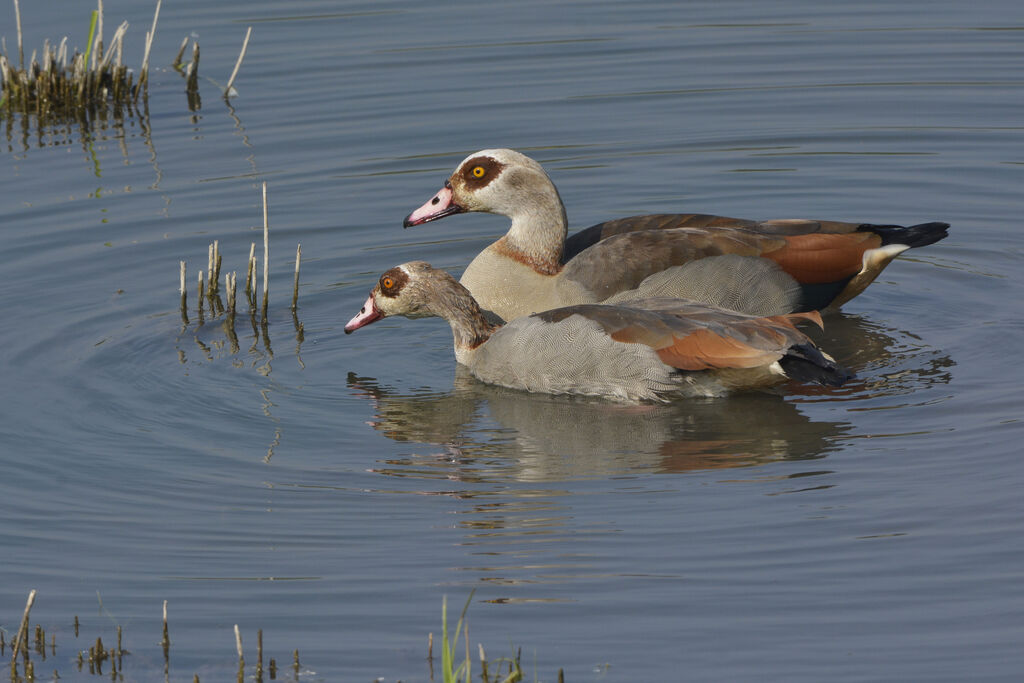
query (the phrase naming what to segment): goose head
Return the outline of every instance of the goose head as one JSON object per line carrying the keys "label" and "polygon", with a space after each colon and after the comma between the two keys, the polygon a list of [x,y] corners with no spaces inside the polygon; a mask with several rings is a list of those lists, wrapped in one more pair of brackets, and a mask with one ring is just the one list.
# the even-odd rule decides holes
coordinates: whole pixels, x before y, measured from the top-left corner
{"label": "goose head", "polygon": [[437,314],[430,307],[433,300],[431,288],[425,286],[431,279],[433,268],[425,262],[410,262],[392,268],[382,274],[360,311],[345,326],[345,333],[349,334],[355,330],[389,316],[402,316],[412,318],[429,317]]}
{"label": "goose head", "polygon": [[461,212],[483,212],[503,215],[512,219],[514,224],[518,219],[528,219],[545,212],[555,214],[548,220],[565,222],[564,209],[556,188],[540,164],[527,156],[510,149],[487,149],[471,154],[461,162],[434,197],[406,217],[403,223],[404,227],[415,226]]}
{"label": "goose head", "polygon": [[441,317],[449,323],[453,331],[457,359],[484,343],[498,326],[487,319],[467,289],[448,273],[420,260],[396,266],[383,273],[361,309],[344,327],[346,335],[385,317],[400,316],[410,318]]}

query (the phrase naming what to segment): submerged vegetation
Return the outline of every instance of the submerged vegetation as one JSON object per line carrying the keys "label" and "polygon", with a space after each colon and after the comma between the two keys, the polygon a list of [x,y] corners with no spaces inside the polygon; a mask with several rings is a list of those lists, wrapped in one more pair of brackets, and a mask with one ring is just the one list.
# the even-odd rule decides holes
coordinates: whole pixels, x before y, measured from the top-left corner
{"label": "submerged vegetation", "polygon": [[[55,667],[50,675],[47,657],[56,659],[58,647],[56,636],[52,631],[49,635],[41,624],[31,627],[30,615],[38,591],[31,590],[16,633],[6,632],[0,627],[0,656],[9,658],[9,680],[13,683],[33,683],[44,678],[57,680],[61,678],[60,670]],[[105,645],[101,636],[86,635],[77,614],[71,623],[75,640],[82,638],[81,646],[77,645],[73,665],[77,671],[99,676],[107,676],[114,681],[125,681],[125,666],[130,663],[131,651],[124,647],[125,635],[121,625],[116,625],[116,645]],[[473,677],[468,631],[465,617],[473,595],[472,591],[459,617],[453,638],[449,638],[446,597],[442,603],[442,646],[440,680],[444,683],[472,683]],[[240,683],[250,678],[256,681],[275,680],[287,669],[291,669],[290,679],[298,680],[303,673],[298,648],[290,652],[290,664],[280,665],[274,657],[269,658],[265,666],[262,628],[257,631],[255,664],[247,669],[240,627],[236,623],[233,628],[238,662],[236,680]],[[488,661],[481,643],[478,648],[481,671],[479,678],[484,683],[516,683],[524,679],[519,652],[513,657]],[[163,602],[161,647],[163,658],[163,676],[166,681],[170,675],[170,640],[168,622],[168,602]],[[433,649],[433,634],[429,634],[427,660],[430,680],[435,681]],[[455,660],[460,634],[465,641],[465,659],[456,666]],[[130,672],[130,679],[153,678],[148,671]],[[560,669],[557,676],[558,683],[564,683],[564,672]],[[200,683],[199,674],[193,674],[193,683]],[[68,661],[70,657],[64,656],[61,661]]]}

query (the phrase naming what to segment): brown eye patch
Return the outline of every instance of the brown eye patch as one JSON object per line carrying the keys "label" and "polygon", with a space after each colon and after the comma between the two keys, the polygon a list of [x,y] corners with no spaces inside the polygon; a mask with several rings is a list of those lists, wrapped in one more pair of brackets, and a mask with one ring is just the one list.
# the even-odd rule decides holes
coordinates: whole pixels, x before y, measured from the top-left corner
{"label": "brown eye patch", "polygon": [[395,267],[385,272],[381,277],[379,281],[380,292],[386,297],[392,298],[398,295],[409,279],[407,274],[400,267]]}
{"label": "brown eye patch", "polygon": [[468,160],[462,165],[460,173],[463,183],[469,190],[477,190],[486,186],[500,175],[505,166],[500,162],[488,156],[478,156]]}

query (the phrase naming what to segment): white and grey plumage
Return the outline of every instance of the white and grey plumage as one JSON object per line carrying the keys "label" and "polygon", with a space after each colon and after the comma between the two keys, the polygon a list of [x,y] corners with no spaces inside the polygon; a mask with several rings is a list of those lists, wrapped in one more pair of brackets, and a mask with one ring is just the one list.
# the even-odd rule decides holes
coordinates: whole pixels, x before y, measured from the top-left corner
{"label": "white and grey plumage", "polygon": [[716,396],[733,389],[775,384],[789,377],[839,386],[849,375],[815,347],[793,324],[801,319],[822,322],[817,312],[761,317],[739,313],[684,300],[661,297],[635,300],[616,305],[586,304],[558,308],[496,325],[486,316],[468,290],[447,273],[424,262],[410,262],[386,271],[381,277],[360,312],[344,327],[347,334],[387,316],[423,317],[436,316],[446,319],[452,328],[456,358],[483,382],[534,392],[601,396],[630,401],[667,400],[674,396]]}
{"label": "white and grey plumage", "polygon": [[[946,237],[947,223],[933,222],[908,227],[813,220],[774,220],[761,222],[702,214],[670,214],[638,216],[608,221],[579,232],[567,239],[567,213],[555,186],[539,163],[511,149],[486,149],[470,155],[456,169],[436,195],[404,219],[406,228],[463,212],[490,212],[511,218],[509,233],[482,251],[468,266],[461,280],[484,308],[507,320],[534,312],[573,304],[602,302],[614,295],[637,297],[629,293],[651,275],[703,258],[728,254],[779,266],[769,277],[787,279],[799,292],[784,308],[770,308],[771,303],[748,297],[739,301],[744,312],[763,315],[838,307],[864,290],[890,261],[907,248],[927,245]],[[661,280],[667,295],[685,297],[693,295],[682,271]],[[720,287],[734,288],[729,268],[719,274]],[[700,301],[717,304],[712,290]]]}

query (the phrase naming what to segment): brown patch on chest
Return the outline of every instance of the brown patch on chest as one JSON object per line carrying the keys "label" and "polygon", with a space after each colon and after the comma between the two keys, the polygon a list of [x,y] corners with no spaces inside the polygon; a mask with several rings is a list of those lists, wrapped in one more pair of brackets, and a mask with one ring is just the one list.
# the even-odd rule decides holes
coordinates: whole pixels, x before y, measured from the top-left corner
{"label": "brown patch on chest", "polygon": [[563,269],[560,263],[540,259],[532,258],[526,254],[510,245],[506,236],[501,238],[490,247],[498,254],[522,264],[530,268],[539,274],[547,276],[555,276]]}

